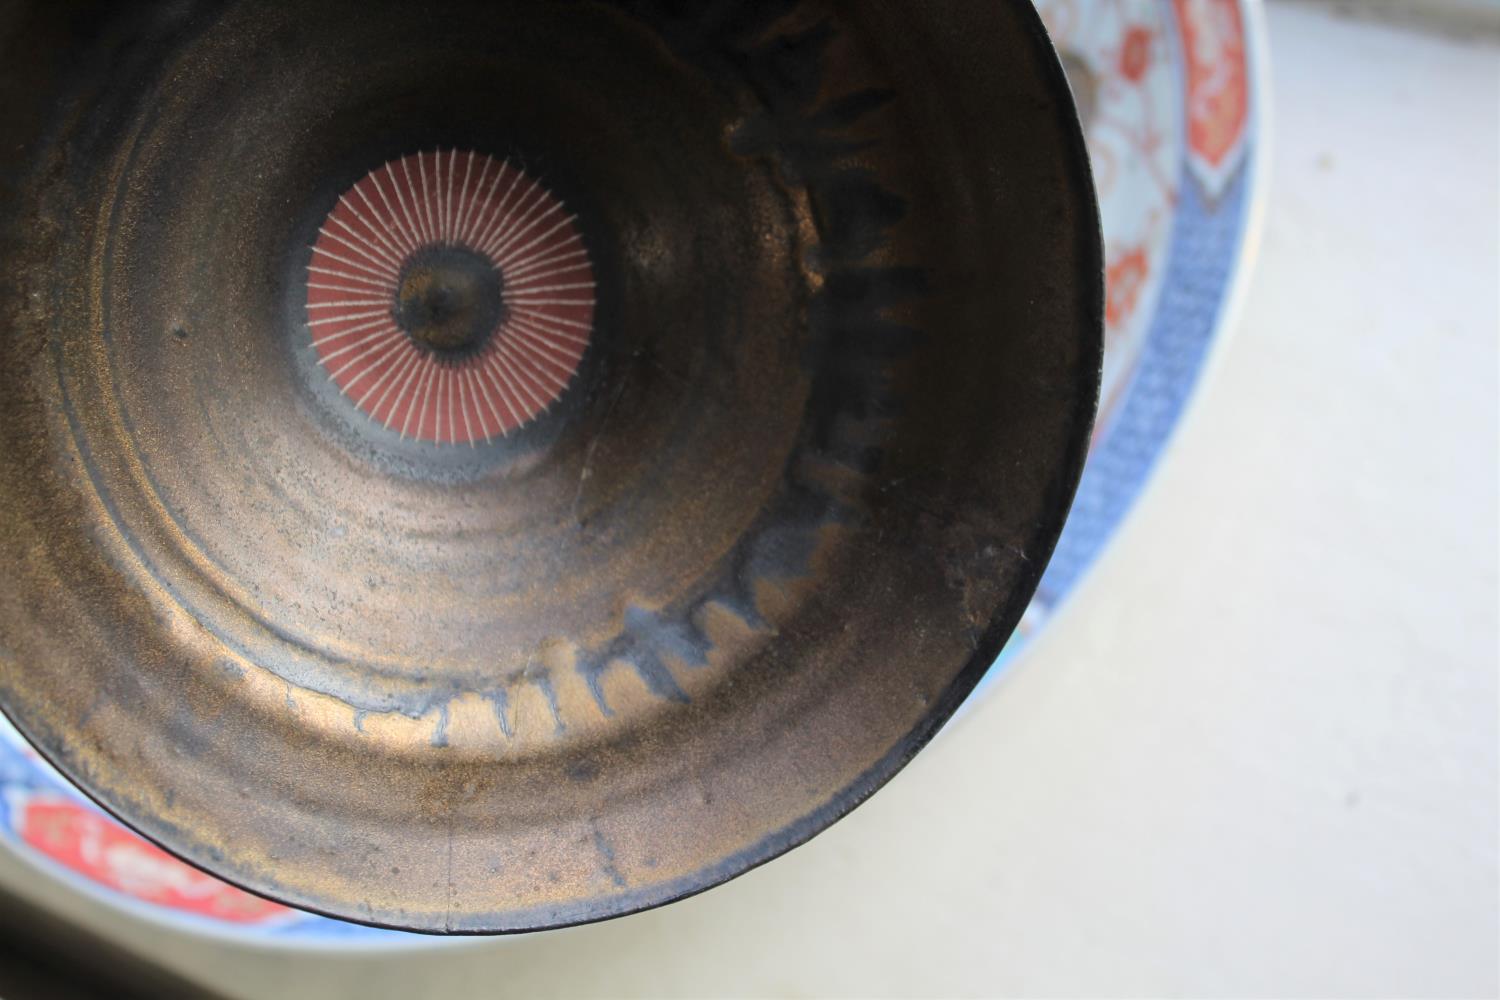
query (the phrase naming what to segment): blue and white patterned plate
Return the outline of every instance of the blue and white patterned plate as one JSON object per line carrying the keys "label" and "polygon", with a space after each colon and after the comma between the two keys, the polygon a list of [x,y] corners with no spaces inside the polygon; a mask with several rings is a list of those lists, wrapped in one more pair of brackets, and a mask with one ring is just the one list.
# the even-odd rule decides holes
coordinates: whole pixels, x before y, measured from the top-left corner
{"label": "blue and white patterned plate", "polygon": [[1098,558],[1143,489],[1237,310],[1254,252],[1264,185],[1268,111],[1262,10],[1254,0],[1037,0],[1073,83],[1098,186],[1106,255],[1106,357],[1098,424],[1070,517],[1023,624],[978,689],[984,692],[1031,641]]}

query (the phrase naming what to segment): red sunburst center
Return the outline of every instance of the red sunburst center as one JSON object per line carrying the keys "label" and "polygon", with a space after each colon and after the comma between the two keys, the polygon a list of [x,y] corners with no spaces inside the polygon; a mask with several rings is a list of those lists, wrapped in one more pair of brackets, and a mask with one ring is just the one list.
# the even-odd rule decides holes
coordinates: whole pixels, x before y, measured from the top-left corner
{"label": "red sunburst center", "polygon": [[362,414],[402,436],[440,444],[475,444],[511,433],[536,419],[563,395],[579,368],[593,331],[594,273],[576,221],[560,200],[519,168],[478,153],[451,150],[409,155],[373,170],[342,195],[320,229],[307,270],[307,311],[313,346],[329,377]]}

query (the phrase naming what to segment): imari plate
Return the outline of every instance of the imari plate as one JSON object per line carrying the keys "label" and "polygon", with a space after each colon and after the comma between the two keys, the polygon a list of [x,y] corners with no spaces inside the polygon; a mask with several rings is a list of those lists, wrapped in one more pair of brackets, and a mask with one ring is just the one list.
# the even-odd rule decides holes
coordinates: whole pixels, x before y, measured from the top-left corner
{"label": "imari plate", "polygon": [[982,686],[989,687],[1073,590],[1109,543],[1157,464],[1217,348],[1231,326],[1253,257],[1264,184],[1268,98],[1260,4],[1243,0],[1042,0],[1037,4],[1069,75],[1085,128],[1100,204],[1106,256],[1106,350],[1100,408],[1087,463],[1067,526],[1022,624]]}

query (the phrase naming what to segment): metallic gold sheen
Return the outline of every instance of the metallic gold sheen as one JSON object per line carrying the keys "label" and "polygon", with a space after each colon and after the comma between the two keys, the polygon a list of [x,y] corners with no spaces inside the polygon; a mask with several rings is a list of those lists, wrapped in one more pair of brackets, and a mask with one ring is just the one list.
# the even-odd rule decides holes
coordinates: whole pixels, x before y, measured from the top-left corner
{"label": "metallic gold sheen", "polygon": [[[539,3],[382,5],[12,3],[0,28],[0,706],[54,763],[115,814],[182,857],[257,893],[350,919],[433,932],[513,932],[599,919],[675,899],[729,878],[799,843],[857,804],[915,754],[988,667],[1033,591],[1071,501],[1092,421],[1101,350],[1100,249],[1092,187],[1065,80],[1027,0]],[[381,164],[435,147],[515,160],[574,211],[598,287],[588,352],[554,405],[504,440],[443,448],[383,428],[342,401],[312,349],[305,285],[311,242],[341,192]],[[434,330],[436,348],[464,347],[469,330]]]}

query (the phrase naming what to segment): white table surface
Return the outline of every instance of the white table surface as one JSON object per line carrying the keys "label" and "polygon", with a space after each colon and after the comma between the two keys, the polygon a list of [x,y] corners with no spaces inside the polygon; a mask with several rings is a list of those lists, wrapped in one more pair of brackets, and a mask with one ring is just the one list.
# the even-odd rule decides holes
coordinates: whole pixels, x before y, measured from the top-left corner
{"label": "white table surface", "polygon": [[1270,6],[1275,150],[1263,247],[1240,324],[1147,496],[1084,588],[999,687],[864,808],[793,854],[693,900],[612,923],[532,937],[340,958],[263,953],[132,924],[3,857],[0,882],[234,996],[279,998],[519,996],[1468,996],[1500,993],[1500,902],[1497,740],[1500,602],[1500,38],[1470,26],[1458,35],[1338,16],[1319,3]]}

